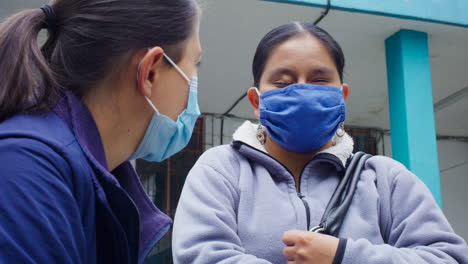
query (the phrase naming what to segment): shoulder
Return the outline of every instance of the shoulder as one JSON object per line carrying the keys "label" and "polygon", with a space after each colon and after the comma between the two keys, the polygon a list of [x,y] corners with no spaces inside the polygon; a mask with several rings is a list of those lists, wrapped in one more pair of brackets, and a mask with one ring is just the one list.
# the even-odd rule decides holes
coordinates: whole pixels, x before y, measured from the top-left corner
{"label": "shoulder", "polygon": [[84,157],[81,149],[75,137],[68,127],[58,116],[53,113],[41,115],[17,115],[5,121],[0,123],[0,166],[2,169],[1,178],[9,177],[7,171],[14,175],[36,175],[35,177],[50,174],[66,176],[72,175],[71,171],[74,163],[82,163],[81,161]]}
{"label": "shoulder", "polygon": [[61,153],[48,144],[35,138],[19,137],[17,138],[12,137],[0,139],[0,167],[2,167],[2,173],[0,173],[0,179],[10,178],[15,181],[26,180],[21,177],[34,178],[38,179],[46,177],[50,180],[50,176],[55,176],[62,177],[63,175],[70,174],[71,168]]}
{"label": "shoulder", "polygon": [[204,152],[204,153],[199,159],[195,165],[206,165],[211,167],[216,170],[223,171],[232,171],[238,169],[243,165],[241,164],[247,160],[240,154],[240,153],[236,151],[229,145],[223,145],[214,147]]}
{"label": "shoulder", "polygon": [[50,145],[59,146],[66,146],[76,141],[76,139],[72,132],[65,123],[53,112],[50,112],[42,114],[19,114],[0,123],[0,140],[6,138],[32,138]]}
{"label": "shoulder", "polygon": [[202,179],[209,182],[219,183],[223,181],[227,181],[233,186],[238,186],[239,179],[242,172],[242,167],[249,166],[249,162],[229,145],[222,145],[209,149],[203,153],[192,169],[187,180],[194,180],[198,181]]}
{"label": "shoulder", "polygon": [[405,189],[409,191],[413,191],[424,193],[429,193],[427,186],[422,182],[422,180],[409,170],[406,166],[399,162],[391,158],[383,156],[374,156],[369,159],[366,163],[365,170],[371,170],[376,176],[377,181],[385,181],[392,195],[405,195],[404,192],[396,192],[395,189]]}
{"label": "shoulder", "polygon": [[[73,155],[80,151],[78,142],[74,134],[65,123],[53,112],[50,112],[42,114],[18,114],[7,120],[0,122],[0,146],[4,144],[11,144],[11,139],[17,144],[31,144],[31,147],[39,148],[35,150],[49,149],[64,156]],[[30,142],[35,142],[34,144]]]}
{"label": "shoulder", "polygon": [[411,172],[401,163],[391,158],[384,156],[373,156],[368,159],[365,165],[365,170],[370,170],[376,173],[377,177],[381,178],[384,177],[391,182],[393,182],[402,174],[411,174]]}
{"label": "shoulder", "polygon": [[[42,201],[46,204],[53,200],[57,201],[62,200],[70,202],[73,198],[80,202],[76,205],[83,209],[92,203],[93,197],[94,185],[92,179],[92,170],[78,143],[74,140],[67,145],[57,145],[49,140],[42,138],[22,136],[24,137],[6,137],[0,138],[0,192],[5,199],[19,199],[34,200],[38,202]],[[44,197],[49,197],[46,201]]]}

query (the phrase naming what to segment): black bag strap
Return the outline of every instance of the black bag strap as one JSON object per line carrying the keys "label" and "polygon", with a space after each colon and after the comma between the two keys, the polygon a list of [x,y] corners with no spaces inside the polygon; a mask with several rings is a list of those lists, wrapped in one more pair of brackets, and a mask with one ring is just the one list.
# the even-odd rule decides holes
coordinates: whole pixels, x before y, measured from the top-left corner
{"label": "black bag strap", "polygon": [[366,161],[372,156],[363,152],[358,152],[353,155],[350,161],[345,173],[334,192],[326,208],[319,225],[311,229],[310,231],[326,234],[333,236],[337,236],[340,230],[343,221],[349,208],[357,188],[357,184],[359,180]]}

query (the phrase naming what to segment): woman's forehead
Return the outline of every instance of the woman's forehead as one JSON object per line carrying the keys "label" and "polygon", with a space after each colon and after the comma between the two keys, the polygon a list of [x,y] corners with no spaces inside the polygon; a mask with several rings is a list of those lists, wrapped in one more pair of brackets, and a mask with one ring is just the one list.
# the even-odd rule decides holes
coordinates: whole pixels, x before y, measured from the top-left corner
{"label": "woman's forehead", "polygon": [[335,69],[335,63],[327,48],[316,38],[308,35],[291,39],[281,44],[271,53],[266,66],[266,70],[269,71],[281,68],[286,68],[296,70],[304,70],[309,71],[315,68]]}

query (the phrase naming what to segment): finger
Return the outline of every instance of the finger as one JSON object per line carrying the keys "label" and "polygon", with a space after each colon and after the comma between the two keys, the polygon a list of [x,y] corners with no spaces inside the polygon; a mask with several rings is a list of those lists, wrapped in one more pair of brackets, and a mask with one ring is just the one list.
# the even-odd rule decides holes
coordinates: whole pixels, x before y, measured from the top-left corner
{"label": "finger", "polygon": [[298,237],[298,233],[299,235],[301,231],[296,230],[293,230],[285,232],[282,238],[283,243],[288,246],[294,246]]}
{"label": "finger", "polygon": [[285,247],[283,250],[283,256],[289,261],[294,261],[296,256],[296,251],[295,247]]}

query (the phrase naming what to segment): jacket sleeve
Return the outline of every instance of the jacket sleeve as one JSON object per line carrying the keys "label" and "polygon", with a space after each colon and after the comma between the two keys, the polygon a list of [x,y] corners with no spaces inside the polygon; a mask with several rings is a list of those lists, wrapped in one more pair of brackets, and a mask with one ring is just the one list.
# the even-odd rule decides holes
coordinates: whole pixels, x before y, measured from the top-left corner
{"label": "jacket sleeve", "polygon": [[175,264],[204,264],[221,263],[266,264],[270,262],[246,253],[237,234],[237,222],[236,211],[239,193],[236,186],[238,186],[231,177],[227,177],[209,165],[198,162],[187,177],[177,209],[174,223],[173,240],[173,256]]}
{"label": "jacket sleeve", "polygon": [[64,159],[55,151],[45,144],[35,140],[22,138],[0,139],[0,263],[84,263],[84,243],[80,212],[70,187],[71,171]]}
{"label": "jacket sleeve", "polygon": [[468,263],[468,249],[463,239],[456,235],[429,190],[423,182],[399,163],[399,168],[390,186],[390,227],[387,244],[375,245],[364,239],[348,239],[342,263],[347,264],[355,263],[370,264],[405,264]]}

